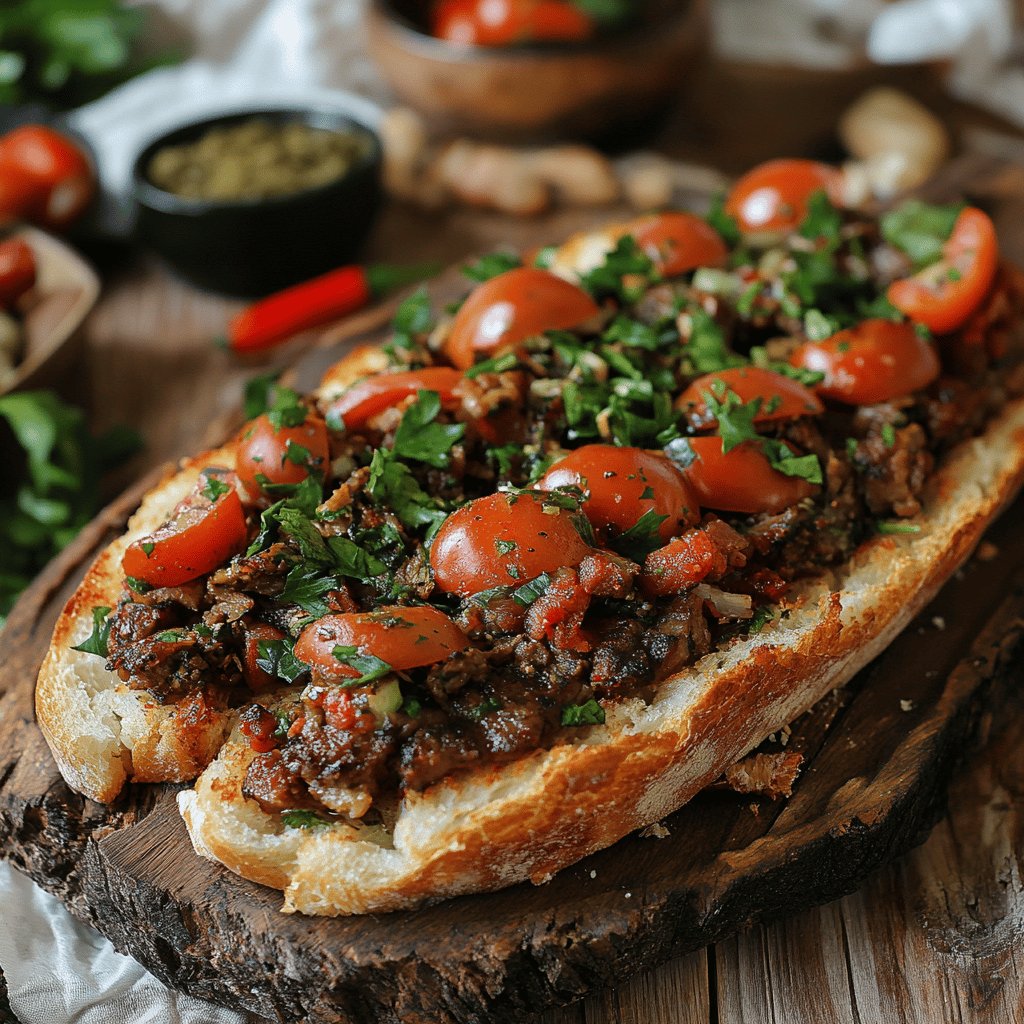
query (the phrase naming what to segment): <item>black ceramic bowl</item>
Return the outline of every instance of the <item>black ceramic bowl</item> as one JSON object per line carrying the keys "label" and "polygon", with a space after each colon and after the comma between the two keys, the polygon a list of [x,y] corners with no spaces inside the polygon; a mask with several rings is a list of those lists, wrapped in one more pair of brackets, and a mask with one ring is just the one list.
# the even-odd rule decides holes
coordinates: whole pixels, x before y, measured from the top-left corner
{"label": "black ceramic bowl", "polygon": [[[381,147],[371,127],[347,114],[321,110],[272,109],[248,111],[206,119],[167,133],[149,143],[136,159],[132,173],[137,207],[136,235],[140,241],[163,257],[177,273],[200,288],[231,295],[248,297],[264,295],[353,261],[364,243],[381,204]],[[346,131],[355,129],[366,134],[370,143],[365,154],[338,180],[289,195],[254,200],[222,202],[184,198],[161,189],[148,180],[146,172],[154,153],[165,146],[195,141],[212,127],[230,126],[256,117],[273,122],[301,122],[315,128]]]}

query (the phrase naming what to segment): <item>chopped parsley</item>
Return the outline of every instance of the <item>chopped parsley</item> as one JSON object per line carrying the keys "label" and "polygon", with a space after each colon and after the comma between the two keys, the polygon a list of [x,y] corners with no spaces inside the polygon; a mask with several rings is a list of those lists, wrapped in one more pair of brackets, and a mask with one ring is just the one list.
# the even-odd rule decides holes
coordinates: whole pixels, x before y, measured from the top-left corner
{"label": "chopped parsley", "polygon": [[653,509],[648,509],[640,517],[635,525],[614,540],[613,545],[617,551],[633,561],[642,564],[647,555],[663,544],[659,535],[660,526],[669,517],[658,513]]}
{"label": "chopped parsley", "polygon": [[384,348],[412,349],[419,337],[428,333],[433,329],[433,317],[428,293],[425,287],[421,287],[403,301],[397,311],[393,323],[393,336],[390,345]]}
{"label": "chopped parsley", "polygon": [[73,650],[106,658],[109,654],[108,647],[109,636],[111,625],[109,618],[112,609],[108,606],[97,606],[92,609],[92,630],[89,636],[82,643],[71,648]]}
{"label": "chopped parsley", "polygon": [[343,681],[341,685],[346,688],[351,687],[363,686],[375,681],[395,671],[391,665],[374,655],[360,653],[359,648],[351,645],[336,645],[331,652],[338,662],[356,670],[361,675]]}
{"label": "chopped parsley", "polygon": [[921,526],[917,524],[895,521],[880,521],[876,524],[877,530],[881,534],[895,535],[902,534],[916,534],[921,532]]}
{"label": "chopped parsley", "polygon": [[464,424],[452,424],[446,425],[435,422],[441,410],[441,400],[437,392],[419,391],[416,401],[405,411],[395,436],[393,451],[398,458],[415,460],[437,468],[445,468],[450,460],[450,451],[463,437],[466,429]]}
{"label": "chopped parsley", "polygon": [[[257,641],[257,666],[269,675],[292,684],[302,675],[308,671],[308,667],[293,655],[294,642],[287,637],[278,639]],[[290,720],[286,719],[285,733],[290,724]]]}
{"label": "chopped parsley", "polygon": [[277,386],[274,390],[271,404],[266,414],[269,421],[276,431],[301,426],[307,418],[307,409],[302,403],[297,392],[289,388]]}
{"label": "chopped parsley", "polygon": [[887,448],[891,448],[895,445],[896,439],[896,431],[894,425],[887,423],[882,426],[881,435],[883,442]]}
{"label": "chopped parsley", "polygon": [[486,373],[501,373],[515,368],[519,362],[518,357],[515,353],[510,352],[478,363],[463,372],[465,376],[471,379]]}
{"label": "chopped parsley", "polygon": [[[218,499],[232,490],[231,486],[212,474],[207,474],[205,478],[205,483],[201,490],[201,495],[214,504]],[[150,543],[150,551],[146,551],[147,557],[151,553],[152,547]],[[145,551],[146,545],[142,545]]]}
{"label": "chopped parsley", "polygon": [[484,282],[510,270],[522,267],[522,262],[518,255],[510,252],[498,251],[485,255],[475,262],[462,266],[463,275],[476,282]]}
{"label": "chopped parsley", "polygon": [[695,309],[689,313],[691,328],[690,338],[686,346],[685,352],[694,372],[698,374],[705,374],[745,365],[748,361],[732,351],[727,347],[722,329],[708,313],[701,309]]}
{"label": "chopped parsley", "polygon": [[244,388],[243,408],[245,419],[249,421],[268,411],[272,403],[272,398],[280,372],[274,372],[254,377],[247,381]]}
{"label": "chopped parsley", "polygon": [[704,394],[708,409],[718,422],[718,433],[721,437],[723,454],[749,440],[759,446],[773,468],[787,476],[803,478],[811,483],[820,485],[823,481],[820,462],[813,453],[797,457],[783,441],[757,434],[754,423],[762,405],[762,400],[758,397],[744,404],[733,391],[726,391],[722,400],[709,391]]}
{"label": "chopped parsley", "polygon": [[618,239],[614,248],[609,252],[601,265],[582,275],[579,283],[597,299],[613,297],[625,303],[633,302],[639,299],[650,286],[661,279],[650,258],[641,250],[632,236],[627,234]]}
{"label": "chopped parsley", "polygon": [[602,724],[605,722],[605,711],[596,700],[592,698],[585,703],[568,705],[564,706],[561,711],[561,726],[582,726]]}
{"label": "chopped parsley", "polygon": [[301,809],[281,811],[281,823],[290,828],[313,829],[329,827],[329,822],[311,810]]}
{"label": "chopped parsley", "polygon": [[883,214],[880,219],[880,227],[883,238],[892,245],[906,253],[918,269],[941,259],[944,244],[949,239],[957,219],[964,207],[962,203],[943,205],[930,204],[917,200],[911,200]]}
{"label": "chopped parsley", "polygon": [[153,585],[139,578],[130,575],[125,577],[125,582],[130,590],[140,594],[147,593],[153,589]]}
{"label": "chopped parsley", "polygon": [[737,220],[725,211],[725,193],[718,193],[713,198],[705,220],[719,235],[730,249],[734,248],[741,242],[741,233]]}

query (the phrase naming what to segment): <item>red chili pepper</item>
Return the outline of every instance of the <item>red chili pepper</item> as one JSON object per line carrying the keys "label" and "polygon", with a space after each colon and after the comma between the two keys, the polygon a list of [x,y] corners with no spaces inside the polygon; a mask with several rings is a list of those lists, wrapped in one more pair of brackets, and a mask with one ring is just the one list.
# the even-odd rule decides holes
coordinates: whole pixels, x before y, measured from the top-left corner
{"label": "red chili pepper", "polygon": [[368,267],[352,266],[343,267],[260,300],[240,312],[232,321],[229,328],[228,347],[237,352],[253,352],[268,348],[296,334],[325,324],[354,312],[393,289],[418,281],[436,272],[437,266],[397,267],[382,265]]}

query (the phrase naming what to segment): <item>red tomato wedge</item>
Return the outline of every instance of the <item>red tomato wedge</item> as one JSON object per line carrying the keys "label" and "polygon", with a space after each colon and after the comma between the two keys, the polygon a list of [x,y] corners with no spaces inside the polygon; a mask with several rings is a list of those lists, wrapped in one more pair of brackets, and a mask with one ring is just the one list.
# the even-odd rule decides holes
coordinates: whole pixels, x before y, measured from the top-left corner
{"label": "red tomato wedge", "polygon": [[36,281],[36,260],[33,250],[23,239],[14,237],[0,242],[0,309],[9,309],[26,292],[33,287]]}
{"label": "red tomato wedge", "polygon": [[237,444],[237,475],[253,499],[262,493],[263,487],[258,477],[264,477],[269,484],[286,484],[299,483],[312,473],[325,473],[329,462],[329,442],[325,421],[309,413],[301,425],[276,427],[265,413],[258,417],[244,428]]}
{"label": "red tomato wedge", "polygon": [[393,606],[371,612],[328,615],[307,626],[296,641],[294,652],[296,658],[314,668],[318,674],[341,679],[358,677],[361,673],[355,668],[338,660],[333,651],[337,647],[354,647],[362,654],[377,657],[398,671],[434,664],[469,646],[469,640],[461,629],[443,612],[429,606],[413,607]]}
{"label": "red tomato wedge", "polygon": [[691,424],[697,428],[714,427],[716,419],[709,414],[705,396],[709,393],[720,401],[729,390],[745,404],[759,398],[762,402],[760,410],[755,419],[756,423],[784,420],[819,414],[825,409],[817,396],[797,381],[783,374],[753,366],[727,369],[703,376],[693,381],[676,400],[676,407],[685,413]]}
{"label": "red tomato wedge", "polygon": [[819,342],[807,342],[795,351],[790,359],[792,365],[823,373],[825,379],[815,388],[819,394],[852,405],[872,405],[922,389],[936,379],[940,371],[939,359],[932,344],[919,336],[911,324],[879,319],[870,319]]}
{"label": "red tomato wedge", "polygon": [[592,549],[582,538],[575,525],[575,514],[550,502],[545,492],[508,493],[500,492],[473,501],[457,510],[442,523],[431,547],[430,560],[437,585],[443,592],[469,596],[493,587],[522,585],[546,572],[578,564]]}
{"label": "red tomato wedge", "polygon": [[583,446],[552,466],[536,485],[541,490],[551,490],[557,487],[576,486],[587,489],[590,495],[583,506],[583,512],[598,531],[612,530],[617,535],[629,530],[648,510],[665,517],[658,530],[659,536],[665,541],[699,519],[699,508],[695,495],[680,471],[664,455],[637,448],[596,444]]}
{"label": "red tomato wedge", "polygon": [[944,245],[942,259],[911,277],[893,282],[886,293],[889,301],[911,319],[926,326],[936,334],[948,333],[963,325],[982,302],[992,286],[997,271],[999,254],[995,228],[990,218],[982,210],[968,206],[959,214],[949,238]]}
{"label": "red tomato wedge", "polygon": [[658,272],[666,277],[678,276],[700,267],[725,267],[729,251],[724,242],[715,230],[701,218],[688,212],[666,212],[639,218],[627,225],[627,233],[632,235],[640,249],[652,259]]}
{"label": "red tomato wedge", "polygon": [[688,441],[696,458],[684,471],[702,507],[747,514],[776,513],[814,494],[818,489],[803,478],[788,476],[774,469],[765,455],[754,442],[745,442],[723,454],[720,436],[690,437]]}
{"label": "red tomato wedge", "polygon": [[737,181],[728,195],[725,206],[726,212],[735,218],[741,230],[747,233],[787,230],[799,226],[806,216],[810,197],[820,190],[835,196],[841,181],[841,171],[826,164],[803,159],[780,159],[770,161],[755,167]]}
{"label": "red tomato wedge", "polygon": [[507,271],[481,284],[473,290],[456,315],[445,345],[445,352],[452,363],[461,370],[469,369],[478,357],[489,358],[514,348],[525,339],[548,330],[568,329],[580,326],[597,315],[600,309],[593,299],[582,289],[546,271],[535,268],[525,267]]}
{"label": "red tomato wedge", "polygon": [[356,383],[331,403],[326,413],[341,419],[349,431],[358,430],[379,413],[396,405],[405,398],[416,394],[422,390],[437,392],[443,403],[451,401],[453,389],[462,378],[462,373],[450,367],[431,367],[418,370],[381,374],[370,377]]}
{"label": "red tomato wedge", "polygon": [[176,586],[204,575],[219,567],[244,548],[247,540],[247,528],[241,500],[233,487],[214,501],[188,505],[178,511],[174,518],[151,534],[129,545],[122,559],[122,572],[155,587]]}
{"label": "red tomato wedge", "polygon": [[441,0],[436,7],[432,24],[432,33],[437,37],[459,45],[504,46],[528,42],[580,41],[589,38],[593,31],[593,24],[580,7],[565,0]]}

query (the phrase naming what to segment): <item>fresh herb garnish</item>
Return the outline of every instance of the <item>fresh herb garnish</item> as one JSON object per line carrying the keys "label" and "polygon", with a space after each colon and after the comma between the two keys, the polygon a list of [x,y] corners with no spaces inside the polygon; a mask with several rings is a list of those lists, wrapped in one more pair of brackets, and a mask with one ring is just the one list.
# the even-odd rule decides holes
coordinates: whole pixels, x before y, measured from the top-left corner
{"label": "fresh herb garnish", "polygon": [[346,688],[366,685],[394,671],[391,665],[376,656],[361,653],[358,647],[350,645],[336,645],[331,652],[338,662],[347,666],[361,674],[357,677],[343,680],[340,685]]}
{"label": "fresh herb garnish", "polygon": [[433,319],[428,292],[425,287],[421,287],[403,301],[399,307],[392,325],[393,335],[390,347],[401,349],[412,349],[418,338],[430,332],[433,327]]}
{"label": "fresh herb garnish", "polygon": [[908,255],[917,269],[941,260],[943,247],[953,231],[956,221],[964,207],[962,203],[946,205],[927,204],[919,200],[911,200],[883,214],[879,222],[882,235],[885,240]]}
{"label": "fresh herb garnish", "polygon": [[129,589],[136,593],[143,594],[153,590],[153,585],[144,580],[129,575],[125,577],[125,582]]}
{"label": "fresh herb garnish", "polygon": [[501,373],[515,368],[519,360],[515,353],[510,352],[478,363],[464,371],[464,376],[472,379],[486,373]]}
{"label": "fresh herb garnish", "polygon": [[[205,483],[201,490],[201,494],[213,504],[221,497],[226,494],[233,488],[210,473],[205,476]],[[149,555],[150,551],[145,553]],[[145,545],[143,547],[145,551]]]}
{"label": "fresh herb garnish", "polygon": [[247,421],[254,419],[270,409],[273,395],[280,372],[274,372],[250,378],[245,384],[243,404],[244,416]]}
{"label": "fresh herb garnish", "polygon": [[[257,656],[256,665],[270,676],[292,683],[308,670],[307,666],[296,658],[293,653],[294,643],[287,637],[269,640],[259,640],[257,644]],[[290,725],[290,720],[286,719],[285,733]]]}
{"label": "fresh herb garnish", "polygon": [[484,282],[503,273],[522,266],[522,262],[518,255],[510,252],[498,251],[485,255],[475,262],[462,266],[462,273],[471,280],[478,282]]}
{"label": "fresh herb garnish", "polygon": [[613,297],[624,303],[636,302],[652,284],[661,279],[652,261],[639,247],[632,235],[624,235],[619,239],[602,264],[583,275],[580,280],[581,285],[597,298]]}
{"label": "fresh herb garnish", "polygon": [[602,724],[605,722],[605,711],[595,699],[592,698],[585,703],[568,705],[564,706],[561,711],[561,726],[582,726]]}
{"label": "fresh herb garnish", "polygon": [[92,609],[92,630],[89,636],[80,645],[71,646],[73,650],[106,658],[109,654],[108,647],[109,636],[111,625],[109,618],[112,609],[108,606],[97,606]]}
{"label": "fresh herb garnish", "polygon": [[881,534],[888,534],[892,535],[903,534],[915,534],[920,533],[922,527],[918,524],[908,523],[896,521],[879,521],[876,525],[877,531]]}
{"label": "fresh herb garnish", "polygon": [[736,247],[741,239],[741,232],[737,220],[725,211],[725,193],[718,193],[712,199],[710,207],[704,219],[720,236],[730,249]]}
{"label": "fresh herb garnish", "polygon": [[266,414],[269,421],[276,431],[286,428],[301,426],[307,418],[307,410],[300,400],[300,396],[292,389],[278,386],[274,389],[272,402]]}
{"label": "fresh herb garnish", "polygon": [[313,829],[329,827],[330,823],[311,810],[299,809],[295,810],[288,810],[281,812],[281,820],[284,825],[291,828]]}
{"label": "fresh herb garnish", "polygon": [[662,542],[659,533],[660,526],[669,516],[658,514],[654,509],[648,509],[641,515],[636,524],[616,538],[613,542],[614,549],[636,563],[642,564],[648,554],[661,546]]}
{"label": "fresh herb garnish", "polygon": [[464,424],[440,424],[435,422],[441,410],[440,396],[434,391],[420,391],[415,401],[404,413],[394,439],[393,452],[399,458],[416,460],[437,468],[444,468],[449,464],[451,448],[461,440],[466,429]]}

